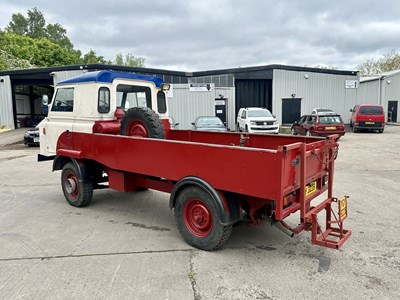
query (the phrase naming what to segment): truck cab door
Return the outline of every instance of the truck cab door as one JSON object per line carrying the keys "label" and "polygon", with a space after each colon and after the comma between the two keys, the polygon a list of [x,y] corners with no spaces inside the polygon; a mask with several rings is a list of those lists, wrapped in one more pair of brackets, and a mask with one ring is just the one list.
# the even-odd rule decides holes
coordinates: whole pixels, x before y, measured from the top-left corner
{"label": "truck cab door", "polygon": [[57,89],[54,98],[49,108],[48,116],[47,116],[40,129],[40,150],[41,154],[48,156],[56,155],[57,142],[59,137],[63,132],[68,131],[72,132],[74,121],[74,87],[62,87]]}

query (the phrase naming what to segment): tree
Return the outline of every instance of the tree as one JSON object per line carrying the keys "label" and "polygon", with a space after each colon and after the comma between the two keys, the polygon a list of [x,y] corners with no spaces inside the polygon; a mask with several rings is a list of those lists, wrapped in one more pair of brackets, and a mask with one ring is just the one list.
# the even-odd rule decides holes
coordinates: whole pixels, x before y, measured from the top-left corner
{"label": "tree", "polygon": [[13,57],[23,61],[26,61],[33,66],[43,67],[76,64],[82,63],[81,52],[77,51],[71,52],[59,45],[50,41],[46,38],[38,39],[34,39],[26,36],[9,33],[0,34],[0,50],[4,51],[9,57]]}
{"label": "tree", "polygon": [[20,13],[12,15],[12,19],[6,28],[6,32],[27,36],[35,39],[39,39],[46,38],[55,43],[60,45],[70,51],[73,51],[73,45],[67,36],[67,32],[59,23],[51,24],[46,24],[44,13],[36,8],[30,9],[27,11],[28,17],[25,17]]}
{"label": "tree", "polygon": [[104,64],[111,64],[111,62],[110,61],[106,61],[103,56],[97,56],[95,51],[94,50],[90,50],[89,52],[84,55],[83,59],[83,63],[88,64],[93,64],[97,63]]}
{"label": "tree", "polygon": [[386,72],[400,69],[400,54],[396,50],[392,50],[384,54],[381,58],[375,59],[370,59],[365,62],[358,65],[357,68],[360,71],[361,75],[372,75],[384,72]]}
{"label": "tree", "polygon": [[117,65],[133,67],[144,67],[145,59],[142,57],[136,57],[131,53],[126,54],[124,58],[124,56],[122,53],[118,53],[116,56],[116,58],[113,63]]}

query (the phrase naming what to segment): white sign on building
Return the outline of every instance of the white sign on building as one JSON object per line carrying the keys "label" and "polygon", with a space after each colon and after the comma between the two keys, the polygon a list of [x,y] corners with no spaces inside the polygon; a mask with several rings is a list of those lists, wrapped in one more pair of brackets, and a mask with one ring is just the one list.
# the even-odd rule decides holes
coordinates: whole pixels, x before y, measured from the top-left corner
{"label": "white sign on building", "polygon": [[208,92],[213,90],[214,86],[214,84],[212,83],[189,83],[189,91],[192,92]]}
{"label": "white sign on building", "polygon": [[353,89],[357,88],[358,83],[357,80],[346,80],[345,84],[345,88],[348,89]]}

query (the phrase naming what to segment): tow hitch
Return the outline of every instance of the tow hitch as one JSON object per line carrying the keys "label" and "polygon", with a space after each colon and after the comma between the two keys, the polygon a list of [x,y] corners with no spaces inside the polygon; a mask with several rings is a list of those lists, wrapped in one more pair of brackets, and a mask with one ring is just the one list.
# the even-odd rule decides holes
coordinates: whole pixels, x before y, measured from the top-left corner
{"label": "tow hitch", "polygon": [[[340,201],[336,198],[328,198],[317,206],[311,209],[306,214],[304,223],[295,228],[291,228],[288,224],[283,221],[280,222],[284,227],[297,234],[304,230],[311,231],[312,244],[314,244],[329,248],[338,249],[342,246],[351,235],[351,231],[343,228],[343,222],[347,217],[347,202],[348,196],[344,196]],[[323,232],[323,228],[319,222],[318,218],[318,214],[322,212],[325,209],[325,229]],[[338,212],[337,214],[333,211],[332,206],[333,203],[337,203],[338,207]]]}

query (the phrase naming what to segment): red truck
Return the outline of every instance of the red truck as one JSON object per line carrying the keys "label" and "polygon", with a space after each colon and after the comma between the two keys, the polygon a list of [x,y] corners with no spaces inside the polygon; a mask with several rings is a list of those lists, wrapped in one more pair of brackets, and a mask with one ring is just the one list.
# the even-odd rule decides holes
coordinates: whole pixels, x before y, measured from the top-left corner
{"label": "red truck", "polygon": [[[221,247],[230,236],[233,224],[245,220],[257,225],[262,218],[267,218],[273,223],[280,223],[294,233],[310,230],[312,244],[339,249],[350,236],[352,232],[343,228],[343,221],[347,216],[347,195],[340,200],[333,197],[334,162],[338,152],[337,135],[327,138],[299,137],[284,135],[247,134],[226,132],[208,132],[185,130],[171,130],[168,121],[168,110],[164,90],[169,87],[156,77],[108,71],[88,73],[59,83],[56,88],[54,99],[49,105],[49,115],[40,126],[41,151],[38,160],[54,159],[53,170],[62,170],[61,181],[64,196],[70,205],[81,207],[89,204],[93,196],[93,190],[100,188],[109,188],[124,192],[147,189],[153,189],[170,193],[169,207],[173,209],[177,227],[184,240],[189,244],[202,250],[212,250]],[[295,213],[299,213],[299,224],[293,229],[283,219]],[[318,220],[318,214],[324,211],[324,220]]]}

